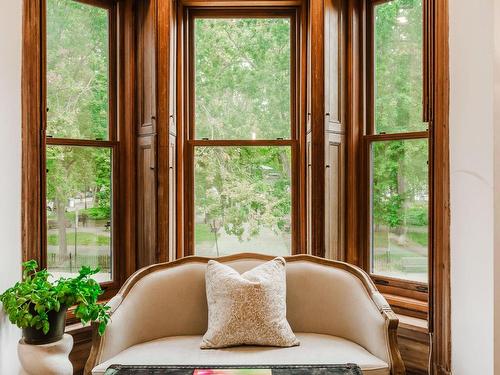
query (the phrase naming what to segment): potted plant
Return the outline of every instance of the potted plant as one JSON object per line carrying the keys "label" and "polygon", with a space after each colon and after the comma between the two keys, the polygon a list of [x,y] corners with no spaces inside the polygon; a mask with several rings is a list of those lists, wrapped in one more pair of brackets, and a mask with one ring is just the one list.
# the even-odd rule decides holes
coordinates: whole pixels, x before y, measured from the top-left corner
{"label": "potted plant", "polygon": [[23,270],[22,281],[18,282],[13,286],[0,295],[0,299],[10,321],[22,329],[24,343],[38,345],[51,343],[60,340],[64,333],[67,308],[75,305],[74,315],[84,324],[93,321],[99,322],[99,335],[103,334],[109,319],[108,307],[98,303],[98,298],[103,292],[99,284],[90,277],[100,270],[84,266],[79,270],[79,275],[73,278],[63,278],[53,281],[49,281],[50,273],[45,269],[39,271],[37,261],[31,260],[23,264]]}

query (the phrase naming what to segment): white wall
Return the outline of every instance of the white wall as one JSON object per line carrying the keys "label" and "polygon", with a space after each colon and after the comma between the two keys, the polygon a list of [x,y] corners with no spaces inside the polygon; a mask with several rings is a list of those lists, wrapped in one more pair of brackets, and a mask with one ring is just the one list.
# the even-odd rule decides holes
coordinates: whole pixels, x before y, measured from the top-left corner
{"label": "white wall", "polygon": [[493,345],[494,243],[494,227],[493,138],[493,79],[494,25],[493,20],[494,0],[450,0],[450,74],[451,80],[450,97],[451,207],[451,263],[452,313],[452,367],[454,375],[493,374],[494,349]]}
{"label": "white wall", "polygon": [[495,360],[494,367],[495,374],[500,374],[500,3],[497,1],[494,6],[494,94],[494,182],[495,186],[494,197],[494,210],[495,214],[494,227],[495,236],[494,238],[495,256],[494,265],[495,269],[494,276],[494,297],[494,356]]}
{"label": "white wall", "polygon": [[[21,26],[22,0],[0,0],[0,173],[0,291],[3,291],[20,278],[21,248],[20,244],[21,232],[20,228],[21,162],[21,106],[20,95],[21,73]],[[10,324],[6,318],[0,312],[0,375],[7,375],[16,374],[18,367],[16,349],[16,344],[19,337],[19,330]]]}

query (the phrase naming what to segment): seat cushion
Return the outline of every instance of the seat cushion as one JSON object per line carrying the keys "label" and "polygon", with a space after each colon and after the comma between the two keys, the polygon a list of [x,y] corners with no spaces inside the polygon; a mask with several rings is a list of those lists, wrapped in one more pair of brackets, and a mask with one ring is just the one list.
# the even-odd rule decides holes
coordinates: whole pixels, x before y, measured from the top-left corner
{"label": "seat cushion", "polygon": [[247,365],[314,364],[339,364],[354,363],[360,366],[364,374],[377,375],[386,375],[390,374],[388,364],[370,353],[359,345],[345,339],[333,336],[309,333],[295,333],[300,342],[300,346],[285,348],[248,346],[244,346],[220,349],[202,350],[199,346],[202,336],[179,336],[163,338],[135,345],[125,350],[93,369],[92,374],[103,374],[108,367],[113,364],[132,365],[198,365],[202,366],[211,365]]}

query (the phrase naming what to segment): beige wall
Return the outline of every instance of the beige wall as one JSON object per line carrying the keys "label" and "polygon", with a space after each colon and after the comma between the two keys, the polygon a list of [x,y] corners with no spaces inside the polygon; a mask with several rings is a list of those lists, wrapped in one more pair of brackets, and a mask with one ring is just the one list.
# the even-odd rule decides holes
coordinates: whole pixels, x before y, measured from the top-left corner
{"label": "beige wall", "polygon": [[[19,279],[21,255],[20,244],[20,199],[21,185],[20,181],[21,165],[21,106],[20,102],[21,32],[21,0],[0,0],[0,240],[0,291],[4,290]],[[0,375],[12,375],[17,373],[18,364],[16,350],[16,344],[19,337],[19,330],[10,324],[0,311]]]}

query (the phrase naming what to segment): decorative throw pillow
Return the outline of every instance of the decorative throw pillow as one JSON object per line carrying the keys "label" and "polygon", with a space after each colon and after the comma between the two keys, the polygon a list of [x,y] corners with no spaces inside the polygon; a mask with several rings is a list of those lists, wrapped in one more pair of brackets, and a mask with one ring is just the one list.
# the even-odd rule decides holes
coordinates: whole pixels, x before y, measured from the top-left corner
{"label": "decorative throw pillow", "polygon": [[293,333],[286,317],[286,288],[285,259],[278,257],[240,275],[237,271],[228,266],[212,260],[208,262],[206,273],[206,290],[208,306],[208,329],[203,338],[200,348],[219,348],[240,345],[254,345],[288,347],[298,345],[299,342]]}

